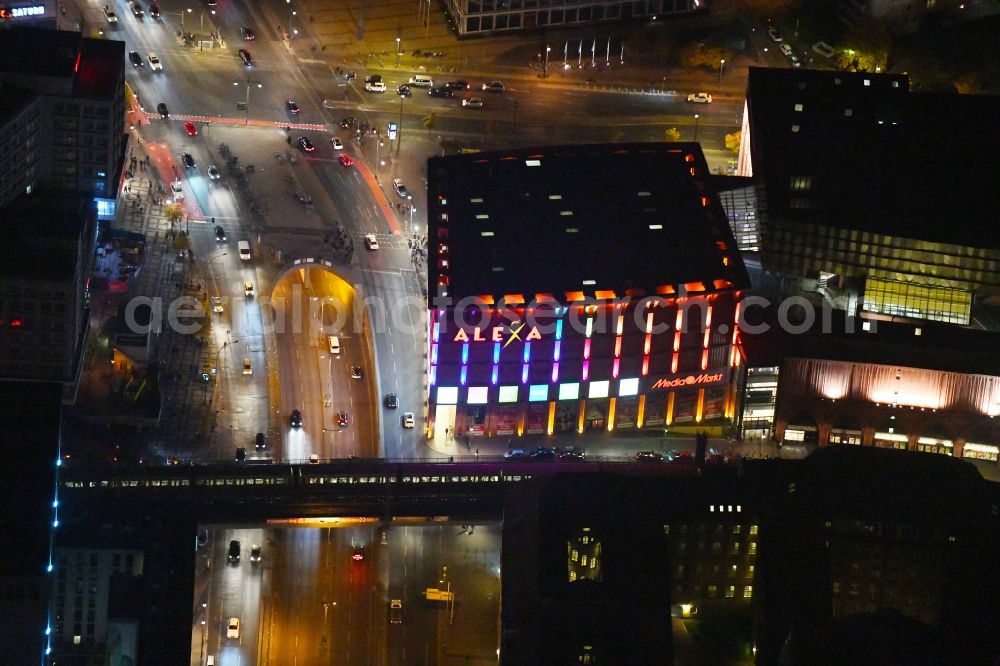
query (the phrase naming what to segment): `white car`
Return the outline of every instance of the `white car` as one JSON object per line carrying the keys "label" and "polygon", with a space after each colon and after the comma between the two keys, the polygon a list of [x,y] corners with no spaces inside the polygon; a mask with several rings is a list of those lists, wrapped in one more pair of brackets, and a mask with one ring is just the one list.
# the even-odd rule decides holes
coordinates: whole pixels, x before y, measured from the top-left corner
{"label": "white car", "polygon": [[712,97],[709,93],[700,92],[698,93],[692,93],[687,96],[687,102],[692,103],[712,103]]}
{"label": "white car", "polygon": [[484,103],[482,97],[471,97],[462,99],[462,106],[466,108],[475,109],[479,109],[483,108]]}
{"label": "white car", "polygon": [[150,51],[147,55],[147,59],[150,65],[151,71],[162,71],[162,64],[157,55]]}
{"label": "white car", "polygon": [[404,428],[409,429],[414,428],[415,422],[415,418],[413,412],[405,412],[402,416],[402,424]]}
{"label": "white car", "polygon": [[244,292],[246,297],[254,297],[254,284],[250,281],[244,281]]}
{"label": "white car", "polygon": [[239,618],[234,617],[230,618],[227,624],[227,638],[237,639],[239,638],[240,622]]}
{"label": "white car", "polygon": [[369,82],[365,84],[365,90],[369,92],[378,93],[382,93],[386,92],[386,84],[381,81],[376,82]]}
{"label": "white car", "polygon": [[373,234],[366,234],[364,237],[364,243],[367,249],[373,251],[379,249],[379,245],[376,236]]}
{"label": "white car", "polygon": [[778,31],[775,27],[769,27],[767,31],[770,39],[776,43],[779,43],[783,41],[781,36]]}
{"label": "white car", "polygon": [[175,179],[170,185],[171,192],[175,201],[182,201],[184,198],[184,193],[182,187],[181,182]]}
{"label": "white car", "polygon": [[220,172],[216,166],[212,165],[213,166],[209,166],[207,171],[208,175],[211,180],[216,180],[220,179]]}
{"label": "white car", "polygon": [[113,10],[111,10],[106,4],[104,11],[108,23],[113,24],[117,24],[118,20],[117,16]]}
{"label": "white car", "polygon": [[409,193],[402,179],[397,178],[392,181],[392,185],[394,190],[399,197],[405,199],[409,197]]}
{"label": "white car", "polygon": [[246,357],[243,361],[243,369],[242,371],[243,375],[252,375],[252,359]]}
{"label": "white car", "polygon": [[343,150],[344,146],[341,140],[337,137],[331,137],[331,143],[334,150]]}

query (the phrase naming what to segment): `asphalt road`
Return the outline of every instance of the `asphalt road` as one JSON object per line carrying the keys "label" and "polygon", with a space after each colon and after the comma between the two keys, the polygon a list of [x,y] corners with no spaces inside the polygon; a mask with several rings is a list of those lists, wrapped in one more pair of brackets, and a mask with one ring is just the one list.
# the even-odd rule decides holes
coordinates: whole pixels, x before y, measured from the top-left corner
{"label": "asphalt road", "polygon": [[[494,660],[498,646],[500,598],[500,528],[497,524],[466,526],[453,523],[429,523],[423,519],[402,519],[385,529],[367,519],[345,519],[335,527],[208,529],[208,544],[200,550],[195,604],[207,604],[195,612],[191,664],[202,664],[206,655],[215,655],[219,666],[260,663],[284,664],[381,665],[408,663],[461,664]],[[228,544],[233,538],[241,542],[241,557],[238,563],[227,562]],[[453,593],[453,603],[426,599],[427,588]],[[402,601],[401,623],[390,623],[389,604],[394,598]],[[239,638],[226,638],[226,624],[232,616],[241,619]],[[250,562],[251,544],[262,545],[260,562]]]}

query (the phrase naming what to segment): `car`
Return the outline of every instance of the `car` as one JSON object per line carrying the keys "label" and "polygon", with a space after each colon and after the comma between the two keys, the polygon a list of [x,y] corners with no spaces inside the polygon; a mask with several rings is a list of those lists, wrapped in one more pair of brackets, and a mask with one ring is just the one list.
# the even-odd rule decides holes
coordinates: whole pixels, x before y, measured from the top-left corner
{"label": "car", "polygon": [[162,71],[162,64],[157,55],[150,51],[147,55],[147,59],[150,65],[151,71]]}
{"label": "car", "polygon": [[401,97],[412,97],[412,92],[410,86],[405,84],[400,84],[402,85],[397,86],[396,93]]}
{"label": "car", "polygon": [[559,453],[559,459],[566,461],[581,461],[585,459],[585,452],[581,449],[571,447],[571,448],[566,449]]}
{"label": "car", "polygon": [[403,602],[398,599],[391,599],[389,606],[389,611],[388,620],[390,624],[402,624],[403,620]]}
{"label": "car", "polygon": [[262,547],[258,544],[252,544],[249,558],[252,563],[260,562],[262,555]]}
{"label": "car", "polygon": [[244,292],[246,297],[254,297],[254,286],[252,281],[244,281],[244,286],[243,284]]}
{"label": "car", "polygon": [[106,5],[104,8],[104,13],[109,24],[116,24],[118,21],[117,14]]}
{"label": "car", "polygon": [[252,360],[249,358],[244,358],[243,363],[243,367],[242,374],[247,376],[252,375]]}
{"label": "car", "polygon": [[467,91],[471,89],[469,82],[462,80],[458,80],[456,81],[451,81],[445,84],[445,87],[454,90]]}
{"label": "car", "polygon": [[129,7],[134,15],[141,20],[143,17],[143,10],[141,4],[136,0],[130,0],[128,3]]}
{"label": "car", "polygon": [[291,427],[296,428],[301,428],[303,425],[303,420],[302,415],[300,410],[294,409],[290,415],[290,423]]}
{"label": "car", "polygon": [[364,546],[354,546],[351,557],[352,561],[356,562],[360,562],[364,560],[365,556]]}
{"label": "car", "polygon": [[821,41],[812,45],[812,51],[823,57],[828,59],[834,56],[837,51],[826,42]]}
{"label": "car", "polygon": [[341,128],[345,129],[349,129],[358,126],[358,119],[353,116],[348,116],[345,118],[340,118],[340,124]]}
{"label": "car", "polygon": [[385,82],[369,82],[365,84],[365,90],[369,92],[376,93],[383,93],[387,90]]}
{"label": "car", "polygon": [[781,53],[786,56],[792,55],[792,50],[789,44],[785,43],[781,43],[778,48]]}
{"label": "car", "polygon": [[363,372],[361,366],[351,366],[351,377],[354,379],[361,379],[363,376]]}
{"label": "car", "polygon": [[255,35],[253,31],[248,27],[241,27],[240,30],[241,37],[246,41],[252,41],[255,39]]}
{"label": "car", "polygon": [[195,168],[196,164],[193,157],[190,153],[182,153],[182,162],[186,168]]}
{"label": "car", "polygon": [[712,102],[712,97],[710,94],[703,92],[689,94],[686,99],[688,103],[702,103],[706,104]]}
{"label": "car", "polygon": [[392,185],[395,192],[399,197],[405,199],[410,196],[408,191],[402,179],[398,178],[392,180]]}
{"label": "car", "polygon": [[778,29],[772,26],[767,29],[768,35],[773,42],[777,43],[781,43],[783,40]]}
{"label": "car", "polygon": [[198,134],[197,130],[195,126],[192,121],[188,121],[184,123],[184,129],[188,136],[195,136]]}
{"label": "car", "polygon": [[799,58],[794,54],[793,54],[789,56],[789,59],[793,67],[797,68],[801,66],[801,62]]}
{"label": "car", "polygon": [[239,49],[238,54],[241,60],[245,66],[249,68],[253,66],[253,59],[249,51],[245,49]]}
{"label": "car", "polygon": [[208,177],[212,180],[216,180],[220,179],[221,175],[219,169],[213,165],[208,167],[207,171]]}
{"label": "car", "polygon": [[539,447],[530,454],[531,460],[554,460],[557,456],[556,450],[554,448],[546,447]]}
{"label": "car", "polygon": [[297,138],[297,143],[300,149],[301,149],[305,152],[315,152],[315,147],[307,137],[302,136]]}
{"label": "car", "polygon": [[337,422],[340,427],[346,427],[349,421],[349,417],[348,412],[342,411],[337,414]]}
{"label": "car", "polygon": [[344,146],[343,142],[337,137],[331,137],[331,144],[334,150],[343,150]]}
{"label": "car", "polygon": [[291,100],[286,100],[286,109],[290,114],[294,115],[298,115],[300,111],[299,107],[295,101]]}
{"label": "car", "polygon": [[319,462],[319,458],[318,454],[312,453],[314,454],[310,454],[308,460],[310,464],[318,464]]}
{"label": "car", "polygon": [[480,97],[470,97],[462,100],[462,105],[464,108],[477,109],[482,109],[484,105],[483,99]]}
{"label": "car", "polygon": [[220,296],[211,296],[210,299],[212,311],[215,313],[220,314],[224,312],[224,307]]}
{"label": "car", "polygon": [[255,436],[255,448],[258,450],[263,450],[267,448],[266,438],[263,432],[258,432]]}
{"label": "car", "polygon": [[403,428],[408,429],[414,428],[415,424],[415,418],[413,412],[404,412],[402,416],[402,422]]}
{"label": "car", "polygon": [[172,195],[175,201],[180,201],[184,200],[184,194],[180,180],[175,180],[170,183],[170,187]]}
{"label": "car", "polygon": [[223,227],[217,225],[215,228],[215,235],[218,242],[226,241],[227,237],[226,233]]}
{"label": "car", "polygon": [[374,234],[366,234],[364,237],[364,243],[367,249],[371,251],[379,250],[379,244],[377,239]]}
{"label": "car", "polygon": [[398,401],[397,394],[393,392],[389,392],[384,397],[384,403],[385,407],[390,409],[394,409],[398,408]]}
{"label": "car", "polygon": [[233,563],[240,561],[240,554],[241,548],[239,540],[231,540],[229,544],[228,555],[228,562]]}
{"label": "car", "polygon": [[519,449],[511,449],[507,451],[504,455],[504,459],[524,459],[528,457],[528,455],[523,449],[517,448]]}
{"label": "car", "polygon": [[445,98],[450,98],[454,97],[454,91],[445,87],[430,87],[428,90],[428,95],[432,97]]}
{"label": "car", "polygon": [[235,460],[238,462],[244,462],[246,458],[246,452],[244,447],[237,447],[235,454]]}
{"label": "car", "polygon": [[411,87],[424,87],[429,88],[434,87],[434,81],[430,76],[424,75],[414,75],[409,78],[408,83]]}
{"label": "car", "polygon": [[635,458],[636,462],[661,462],[663,459],[663,455],[657,452],[651,451],[641,451],[636,454]]}
{"label": "car", "polygon": [[133,64],[134,67],[143,67],[144,65],[143,61],[141,57],[137,51],[129,51],[128,56],[129,61]]}
{"label": "car", "polygon": [[373,74],[365,78],[365,83],[383,83],[383,77],[379,74]]}
{"label": "car", "polygon": [[161,117],[161,119],[169,119],[169,111],[167,105],[162,102],[157,105],[157,110]]}
{"label": "car", "polygon": [[483,83],[482,90],[486,92],[501,93],[505,92],[506,90],[505,86],[502,81],[495,80],[487,83]]}
{"label": "car", "polygon": [[215,7],[217,4],[217,0],[206,0],[206,5],[209,7]]}
{"label": "car", "polygon": [[226,637],[232,639],[239,639],[240,623],[239,618],[233,617],[228,620],[227,626],[227,630]]}
{"label": "car", "polygon": [[148,11],[151,18],[156,19],[160,19],[160,9],[155,2],[150,2],[148,6]]}
{"label": "car", "polygon": [[354,163],[351,157],[347,153],[343,153],[338,156],[338,160],[340,164],[344,167],[351,167]]}

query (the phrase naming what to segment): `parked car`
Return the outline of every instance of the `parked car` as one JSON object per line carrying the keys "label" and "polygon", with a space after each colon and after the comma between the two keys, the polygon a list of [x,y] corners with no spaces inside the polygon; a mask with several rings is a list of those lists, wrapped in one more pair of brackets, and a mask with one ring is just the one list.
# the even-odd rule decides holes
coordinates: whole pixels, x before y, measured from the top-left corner
{"label": "parked car", "polygon": [[392,185],[395,192],[399,197],[405,199],[409,197],[409,193],[402,179],[398,178],[392,180]]}
{"label": "parked car", "polygon": [[408,429],[414,428],[415,422],[415,418],[413,412],[404,412],[402,418],[402,422],[403,428]]}
{"label": "parked car", "polygon": [[554,460],[557,455],[555,448],[545,447],[540,447],[533,451],[530,456],[532,460]]}
{"label": "parked car", "polygon": [[169,119],[169,113],[167,105],[162,102],[157,105],[157,110],[160,115],[162,119]]}
{"label": "parked car", "polygon": [[365,90],[369,92],[376,93],[383,93],[387,90],[385,82],[370,82],[365,84]]}
{"label": "parked car", "polygon": [[471,87],[468,81],[460,80],[456,81],[451,81],[445,84],[445,86],[453,90],[466,91],[470,90]]}
{"label": "parked car", "polygon": [[393,392],[389,392],[384,397],[384,404],[386,408],[394,409],[398,408],[398,401],[397,394]]}
{"label": "parked car", "polygon": [[331,137],[331,144],[334,150],[343,150],[344,146],[342,141],[337,137]]}
{"label": "parked car", "polygon": [[508,450],[504,455],[504,459],[524,459],[528,458],[528,454],[521,448]]}
{"label": "parked car", "polygon": [[785,43],[781,43],[778,48],[781,53],[786,56],[790,56],[792,54],[792,50],[789,44]]}
{"label": "parked car", "polygon": [[227,638],[234,639],[239,639],[240,623],[239,618],[232,617],[228,620],[227,627]]}
{"label": "parked car", "polygon": [[635,458],[636,462],[660,462],[663,460],[663,456],[659,453],[651,451],[642,451],[637,453]]}
{"label": "parked car", "polygon": [[443,98],[450,98],[454,97],[454,91],[448,88],[444,87],[432,87],[428,89],[428,95],[432,97]]}
{"label": "parked car", "polygon": [[129,51],[128,56],[127,56],[129,60],[134,67],[143,67],[144,65],[143,61],[141,57],[138,52],[133,50],[134,51]]}
{"label": "parked car", "polygon": [[367,249],[371,251],[379,250],[379,244],[377,239],[374,234],[366,234],[364,237],[364,243]]}
{"label": "parked car", "polygon": [[180,201],[184,200],[185,195],[184,194],[181,182],[179,180],[171,181],[170,187],[171,193],[175,201]]}

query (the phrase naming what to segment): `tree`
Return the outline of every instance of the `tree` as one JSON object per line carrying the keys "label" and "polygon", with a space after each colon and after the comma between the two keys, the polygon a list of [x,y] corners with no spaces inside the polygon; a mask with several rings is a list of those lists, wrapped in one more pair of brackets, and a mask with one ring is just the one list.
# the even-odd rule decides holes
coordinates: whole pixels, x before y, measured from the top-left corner
{"label": "tree", "polygon": [[741,134],[738,130],[737,132],[727,133],[725,136],[725,143],[726,149],[734,153],[738,153],[740,149]]}
{"label": "tree", "polygon": [[682,48],[679,55],[679,59],[681,66],[690,68],[703,67],[716,70],[720,67],[721,60],[733,61],[732,53],[719,46],[700,43],[693,43]]}
{"label": "tree", "polygon": [[164,214],[169,222],[176,223],[180,221],[185,213],[180,203],[171,203],[164,207]]}
{"label": "tree", "polygon": [[672,127],[665,130],[664,139],[666,142],[675,143],[681,141],[681,133],[676,127]]}
{"label": "tree", "polygon": [[864,22],[853,28],[847,33],[842,41],[845,48],[843,52],[838,56],[839,64],[845,69],[873,72],[886,70],[892,47],[892,39],[887,26],[884,22],[876,20]]}
{"label": "tree", "polygon": [[422,120],[423,126],[429,129],[433,127],[435,123],[437,118],[436,113],[432,112],[425,116]]}
{"label": "tree", "polygon": [[973,94],[980,93],[983,88],[982,83],[975,72],[966,72],[957,78],[954,84],[955,90],[961,94]]}

